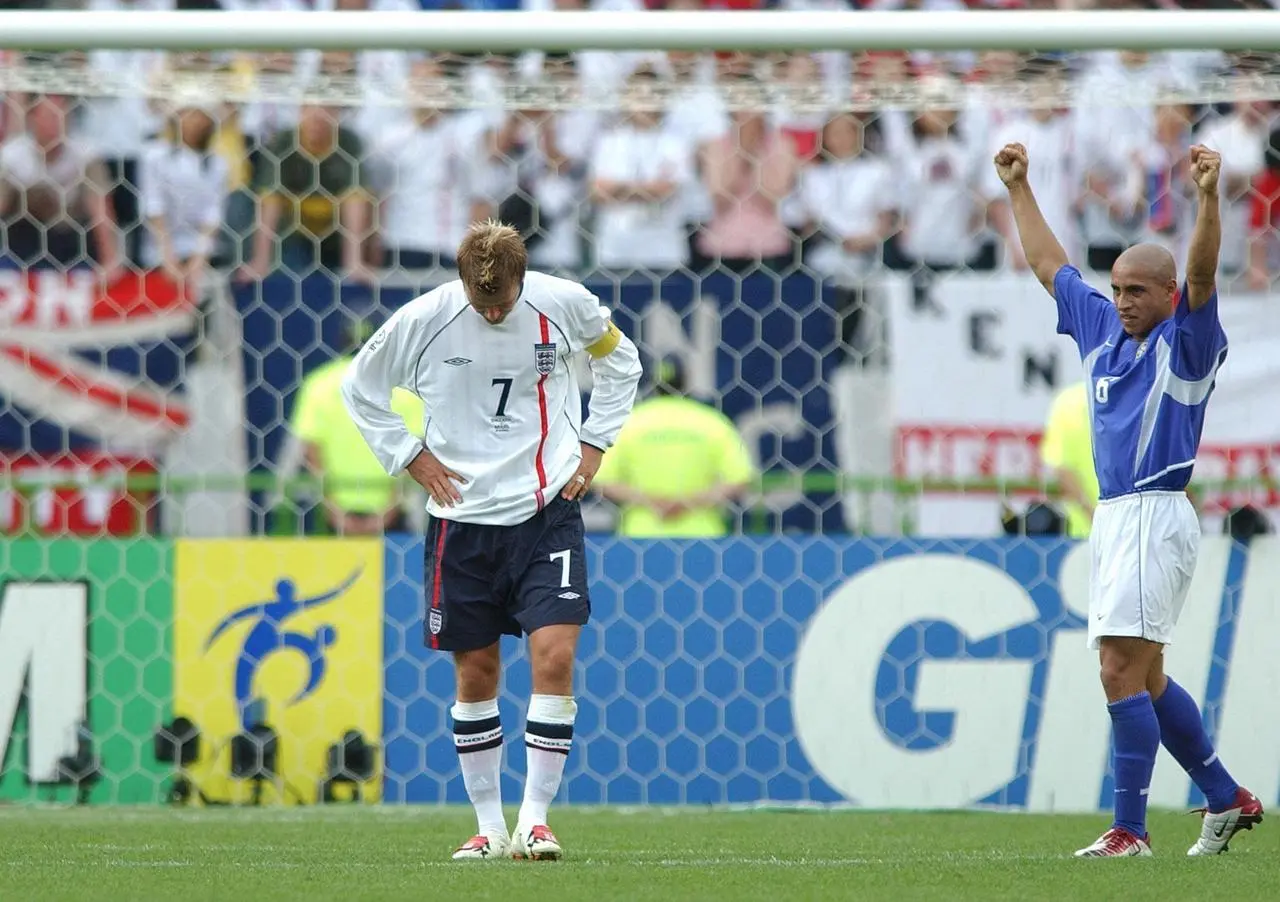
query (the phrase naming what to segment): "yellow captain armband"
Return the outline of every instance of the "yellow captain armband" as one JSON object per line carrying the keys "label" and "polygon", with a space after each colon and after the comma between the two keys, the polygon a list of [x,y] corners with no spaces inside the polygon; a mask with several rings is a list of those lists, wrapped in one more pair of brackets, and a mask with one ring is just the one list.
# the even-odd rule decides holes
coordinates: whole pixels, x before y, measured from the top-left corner
{"label": "yellow captain armband", "polygon": [[604,357],[613,352],[620,342],[623,334],[611,321],[606,331],[602,337],[585,349],[592,358]]}

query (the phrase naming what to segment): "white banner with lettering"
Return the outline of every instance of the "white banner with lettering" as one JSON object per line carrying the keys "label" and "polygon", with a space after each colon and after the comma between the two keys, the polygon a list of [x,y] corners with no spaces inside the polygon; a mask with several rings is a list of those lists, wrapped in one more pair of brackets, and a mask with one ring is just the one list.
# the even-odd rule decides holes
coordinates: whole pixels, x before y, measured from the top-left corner
{"label": "white banner with lettering", "polygon": [[[943,275],[926,291],[915,291],[906,281],[892,280],[885,286],[891,336],[895,475],[910,479],[970,480],[991,479],[1037,480],[1043,477],[1038,445],[1050,403],[1059,390],[1084,377],[1073,340],[1056,333],[1056,305],[1031,275]],[[1280,475],[1280,298],[1251,294],[1223,295],[1220,314],[1230,348],[1209,408],[1195,475],[1195,482]],[[1000,498],[996,493],[926,494],[916,512],[916,529],[926,535],[984,535],[999,531]],[[1245,500],[1280,509],[1280,495],[1255,492],[1206,493],[1202,498],[1208,525],[1217,525],[1222,511]],[[1107,275],[1091,275],[1089,282],[1109,294]]]}

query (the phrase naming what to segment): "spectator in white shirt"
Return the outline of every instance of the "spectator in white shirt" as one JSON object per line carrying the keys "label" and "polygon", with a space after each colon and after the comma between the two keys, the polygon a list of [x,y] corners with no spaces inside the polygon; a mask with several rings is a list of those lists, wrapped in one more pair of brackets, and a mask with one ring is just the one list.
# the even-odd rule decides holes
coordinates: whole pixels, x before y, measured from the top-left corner
{"label": "spectator in white shirt", "polygon": [[[244,105],[240,114],[240,125],[249,145],[251,153],[270,142],[278,133],[296,128],[300,112],[300,103],[290,100],[256,99]],[[254,59],[255,71],[263,83],[274,87],[277,83],[291,80],[297,83],[306,83],[315,73],[306,74],[300,54],[288,51],[260,53]]]}
{"label": "spectator in white shirt", "polygon": [[[1034,61],[1035,70],[1029,70],[1031,108],[1016,114],[994,131],[984,147],[991,156],[1007,143],[1022,143],[1027,147],[1031,166],[1030,180],[1036,185],[1037,199],[1046,220],[1072,259],[1078,259],[1078,240],[1074,208],[1077,198],[1080,175],[1076,158],[1073,122],[1067,112],[1050,105],[1060,85],[1058,67],[1048,61]],[[992,166],[982,168],[984,176],[984,196],[990,200],[988,213],[1003,241],[1006,262],[1018,271],[1026,271],[1027,264],[1008,202],[1008,195]]]}
{"label": "spectator in white shirt", "polygon": [[530,85],[535,96],[554,90],[554,103],[539,104],[511,113],[498,138],[503,175],[499,220],[520,230],[533,264],[545,270],[577,270],[583,263],[582,219],[587,197],[587,170],[600,128],[600,113],[579,104],[582,93],[574,54],[549,53],[544,56],[541,73]]}
{"label": "spectator in white shirt", "polygon": [[667,273],[688,263],[688,244],[685,235],[681,191],[692,175],[691,149],[682,139],[663,130],[657,99],[643,89],[657,81],[652,70],[641,70],[632,77],[630,89],[622,102],[626,119],[603,133],[596,147],[591,166],[591,197],[597,207],[595,261],[598,266],[616,270],[643,269]]}
{"label": "spectator in white shirt", "polygon": [[176,103],[172,140],[151,142],[144,150],[141,162],[139,186],[142,213],[148,232],[143,251],[143,263],[149,268],[161,268],[169,278],[184,288],[189,299],[199,300],[208,262],[221,221],[227,186],[227,162],[211,149],[220,111],[213,101],[197,96],[190,96]]}
{"label": "spectator in white shirt", "polygon": [[1136,157],[1146,155],[1155,126],[1155,102],[1161,89],[1179,84],[1177,72],[1165,57],[1134,51],[1090,55],[1090,67],[1079,83],[1080,103],[1073,113],[1076,150],[1081,174],[1078,206],[1086,264],[1098,272],[1108,272],[1122,251],[1144,238],[1146,214],[1142,204],[1145,192],[1145,165],[1136,165]]}
{"label": "spectator in white shirt", "polygon": [[[453,267],[455,251],[470,223],[486,218],[493,211],[483,183],[482,159],[485,152],[486,118],[480,113],[442,110],[430,97],[417,96],[411,119],[387,131],[374,149],[373,164],[377,193],[381,198],[381,237],[385,267],[413,270]],[[438,61],[426,59],[413,63],[413,75],[428,84],[442,75]]]}
{"label": "spectator in white shirt", "polygon": [[[114,214],[123,235],[126,257],[136,264],[140,259],[143,234],[137,189],[138,163],[144,147],[160,127],[160,118],[148,101],[150,86],[164,65],[165,54],[151,50],[98,49],[88,52],[87,67],[96,83],[123,86],[123,90],[83,99],[84,113],[77,129],[105,166]],[[88,0],[86,8],[91,11],[133,11],[143,19],[147,13],[174,10],[174,0]]]}
{"label": "spectator in white shirt", "polygon": [[1145,241],[1164,243],[1179,260],[1184,256],[1194,216],[1194,197],[1195,187],[1188,174],[1189,165],[1188,150],[1191,144],[1191,110],[1178,103],[1157,108],[1153,135],[1134,156],[1144,187],[1142,196],[1146,215]]}
{"label": "spectator in white shirt", "polygon": [[36,95],[26,98],[25,131],[0,146],[0,215],[5,221],[5,252],[24,265],[65,267],[85,264],[92,259],[85,241],[86,228],[91,236],[96,259],[107,282],[115,281],[123,272],[118,228],[108,198],[109,184],[104,167],[82,142],[67,135],[68,102],[64,96]]}
{"label": "spectator in white shirt", "polygon": [[895,117],[886,118],[886,139],[890,159],[895,160],[900,191],[899,207],[905,223],[897,237],[893,265],[914,271],[927,279],[928,273],[961,268],[989,268],[990,262],[974,260],[985,217],[985,203],[980,203],[982,179],[981,157],[961,135],[959,117],[955,109],[947,108],[958,102],[958,93],[948,79],[936,78],[922,88],[925,107],[906,128],[891,127]]}
{"label": "spectator in white shirt", "polygon": [[965,75],[963,116],[966,138],[974,147],[985,149],[993,146],[994,136],[1006,123],[1021,116],[1022,112],[1008,105],[1009,93],[1021,85],[1029,59],[1015,51],[985,51],[979,55],[975,67]]}
{"label": "spectator in white shirt", "polygon": [[696,246],[696,238],[701,228],[711,217],[714,210],[711,197],[701,176],[700,167],[705,149],[713,142],[729,134],[730,122],[727,106],[718,82],[719,62],[712,54],[671,50],[667,55],[666,66],[673,79],[667,104],[664,125],[665,130],[681,139],[692,151],[696,177],[688,180],[681,192],[680,201],[689,238],[691,254],[691,268],[700,272],[710,264],[701,258]]}
{"label": "spectator in white shirt", "polygon": [[1276,121],[1275,105],[1267,101],[1243,100],[1236,103],[1230,114],[1205,124],[1199,135],[1199,142],[1220,153],[1222,157],[1223,193],[1225,197],[1220,265],[1223,272],[1229,275],[1242,274],[1248,267],[1248,235],[1252,180],[1264,170],[1265,154],[1272,123]]}
{"label": "spectator in white shirt", "polygon": [[841,113],[830,120],[822,130],[820,156],[801,176],[800,197],[812,233],[805,256],[811,269],[835,288],[837,308],[842,314],[842,335],[845,347],[863,352],[871,349],[859,346],[865,304],[864,290],[866,279],[879,262],[884,241],[889,237],[894,225],[896,199],[890,165],[866,149],[866,135],[875,125],[856,113]]}

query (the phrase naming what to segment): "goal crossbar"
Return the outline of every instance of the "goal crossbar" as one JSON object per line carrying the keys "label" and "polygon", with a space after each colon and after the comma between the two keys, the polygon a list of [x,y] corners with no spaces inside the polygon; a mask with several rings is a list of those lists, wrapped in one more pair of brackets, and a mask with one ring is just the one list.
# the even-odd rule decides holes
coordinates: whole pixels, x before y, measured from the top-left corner
{"label": "goal crossbar", "polygon": [[902,12],[526,12],[508,15],[490,12],[250,12],[230,14],[220,12],[24,11],[0,13],[0,48],[28,50],[116,49],[141,48],[170,50],[375,49],[469,52],[512,52],[528,50],[876,50],[1041,49],[1078,51],[1112,49],[1159,50],[1185,49],[1280,50],[1280,14],[1273,11]]}

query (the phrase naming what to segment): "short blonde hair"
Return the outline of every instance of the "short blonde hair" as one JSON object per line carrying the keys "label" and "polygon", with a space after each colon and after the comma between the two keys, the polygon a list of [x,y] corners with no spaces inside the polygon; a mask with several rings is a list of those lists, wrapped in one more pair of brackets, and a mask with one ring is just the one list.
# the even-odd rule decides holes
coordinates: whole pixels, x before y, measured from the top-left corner
{"label": "short blonde hair", "polygon": [[457,264],[459,275],[473,301],[500,300],[524,279],[528,261],[527,248],[516,229],[493,220],[471,225],[461,243],[458,251]]}

